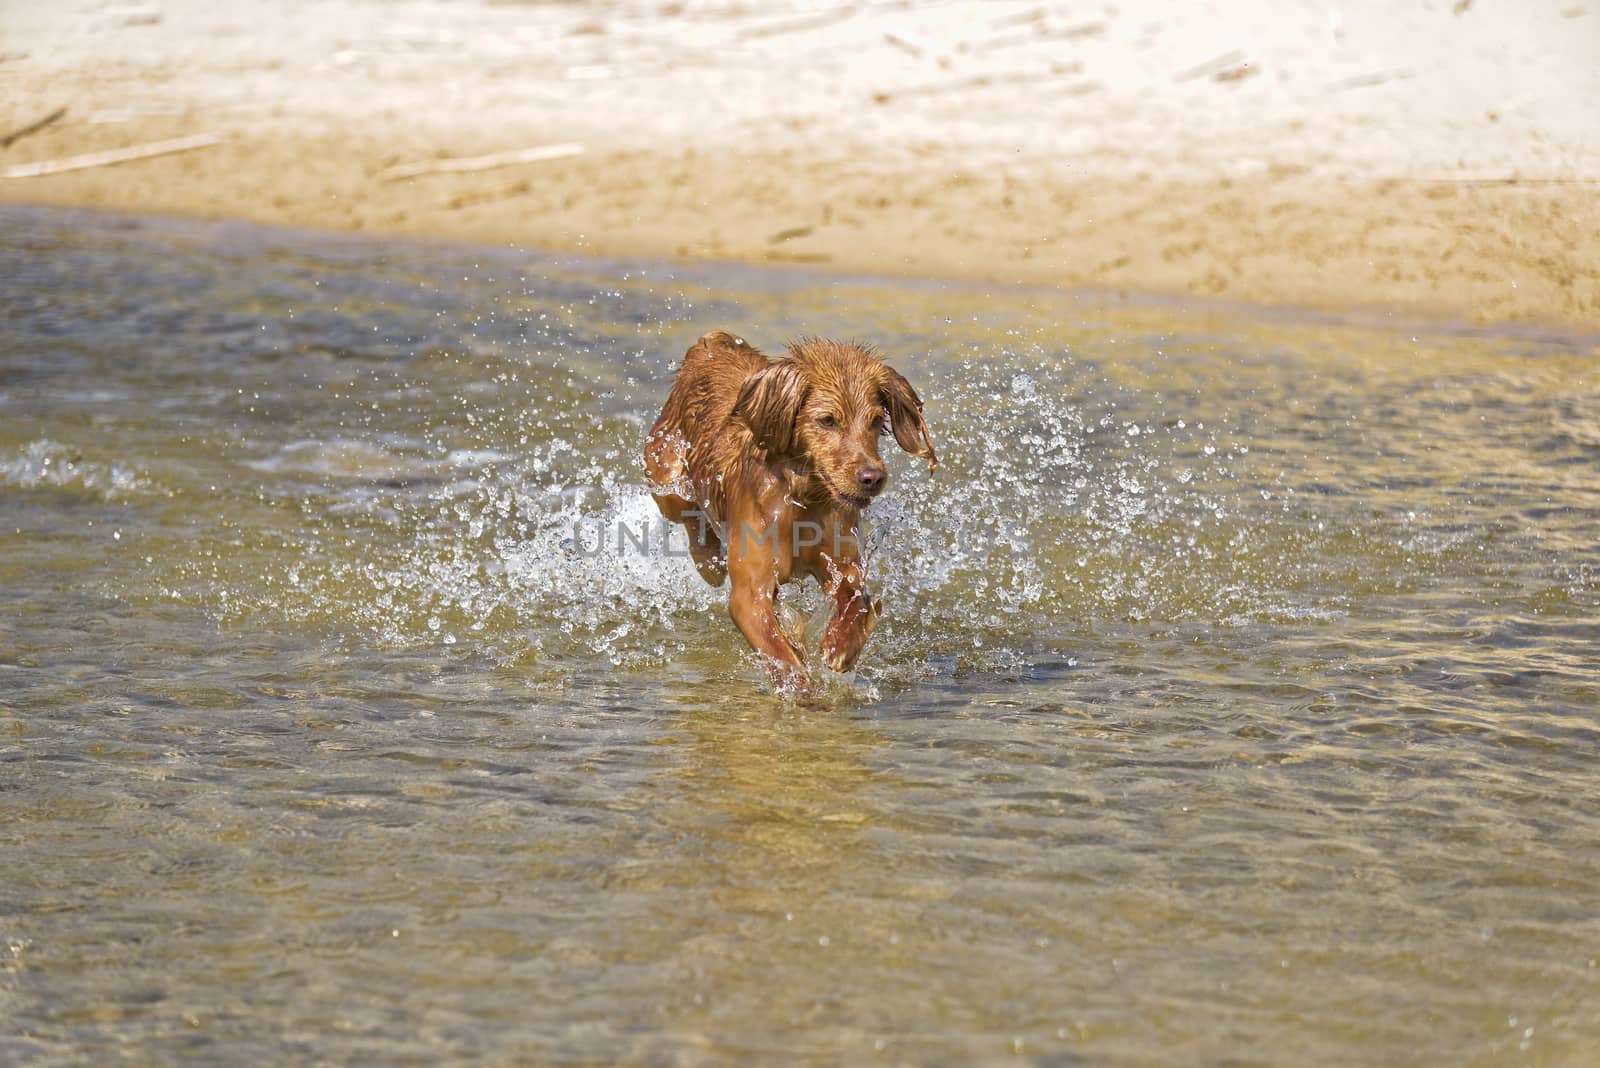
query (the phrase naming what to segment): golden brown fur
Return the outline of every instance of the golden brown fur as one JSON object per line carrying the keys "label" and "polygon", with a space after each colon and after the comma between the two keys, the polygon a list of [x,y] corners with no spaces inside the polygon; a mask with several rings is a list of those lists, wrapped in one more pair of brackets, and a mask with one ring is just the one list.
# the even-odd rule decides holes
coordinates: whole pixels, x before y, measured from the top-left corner
{"label": "golden brown fur", "polygon": [[810,338],[791,345],[787,357],[771,361],[739,337],[717,330],[700,338],[688,351],[666,403],[646,442],[645,460],[658,505],[666,518],[685,525],[696,568],[714,586],[731,577],[730,613],[752,646],[767,659],[775,684],[805,692],[810,686],[803,653],[780,628],[775,611],[778,586],[806,575],[814,576],[833,600],[834,609],[822,642],[822,656],[833,670],[849,671],[880,616],[881,600],[867,594],[858,538],[860,510],[883,490],[887,477],[878,450],[878,435],[890,429],[903,449],[936,464],[918,396],[906,380],[863,346]]}

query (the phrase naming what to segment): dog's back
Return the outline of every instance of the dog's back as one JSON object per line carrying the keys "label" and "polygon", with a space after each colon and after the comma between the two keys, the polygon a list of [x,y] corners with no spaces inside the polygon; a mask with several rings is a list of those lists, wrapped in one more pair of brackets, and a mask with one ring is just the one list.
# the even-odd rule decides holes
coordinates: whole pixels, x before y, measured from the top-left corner
{"label": "dog's back", "polygon": [[769,363],[761,351],[735,335],[720,330],[705,334],[687,352],[668,398],[647,439],[646,464],[658,498],[663,504],[678,503],[662,496],[663,489],[685,499],[684,503],[712,504],[714,511],[720,514],[718,476],[730,474],[738,459],[750,452],[748,429],[730,418],[743,384],[751,374]]}
{"label": "dog's back", "polygon": [[742,385],[748,376],[767,364],[767,357],[742,339],[720,329],[702,336],[687,352],[664,408],[651,430],[651,439],[676,433],[691,445],[704,446],[719,436],[726,426]]}

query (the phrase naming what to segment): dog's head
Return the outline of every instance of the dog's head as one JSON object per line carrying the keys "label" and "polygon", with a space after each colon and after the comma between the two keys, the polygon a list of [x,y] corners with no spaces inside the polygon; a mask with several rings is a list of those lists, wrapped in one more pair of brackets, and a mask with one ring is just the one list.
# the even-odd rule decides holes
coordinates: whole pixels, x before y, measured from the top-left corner
{"label": "dog's head", "polygon": [[886,486],[887,474],[879,453],[878,438],[889,430],[903,450],[929,461],[930,470],[938,464],[922,414],[922,403],[906,379],[864,346],[809,338],[790,345],[790,354],[751,374],[742,385],[732,416],[749,428],[758,446],[766,451],[770,460],[803,462],[838,500],[859,508],[871,502]]}

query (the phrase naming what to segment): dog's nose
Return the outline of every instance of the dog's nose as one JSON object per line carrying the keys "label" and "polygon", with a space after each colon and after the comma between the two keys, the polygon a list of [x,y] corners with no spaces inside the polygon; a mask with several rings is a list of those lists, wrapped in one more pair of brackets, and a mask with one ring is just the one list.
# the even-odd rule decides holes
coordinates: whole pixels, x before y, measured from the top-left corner
{"label": "dog's nose", "polygon": [[857,473],[858,484],[863,491],[869,494],[875,494],[881,490],[887,477],[884,468],[873,466],[868,466],[859,469]]}

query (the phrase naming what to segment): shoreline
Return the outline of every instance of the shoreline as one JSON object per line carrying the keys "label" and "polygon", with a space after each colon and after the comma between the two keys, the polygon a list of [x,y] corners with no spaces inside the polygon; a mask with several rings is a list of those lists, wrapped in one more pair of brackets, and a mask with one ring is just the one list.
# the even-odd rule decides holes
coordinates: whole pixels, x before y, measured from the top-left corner
{"label": "shoreline", "polygon": [[[1600,95],[1600,66],[1584,61],[1582,37],[1600,12],[1542,3],[1522,14],[1394,12],[1376,0],[1348,0],[1336,26],[1323,5],[1281,6],[1244,0],[1177,13],[1152,0],[1128,0],[1097,18],[1014,0],[957,0],[925,9],[903,4],[826,4],[802,19],[765,0],[705,9],[623,0],[553,5],[412,0],[401,10],[370,0],[324,0],[314,18],[256,0],[166,0],[161,7],[16,11],[0,69],[0,132],[18,132],[63,108],[65,113],[0,150],[0,170],[185,138],[219,140],[191,151],[37,177],[0,178],[0,202],[228,219],[309,229],[451,239],[589,255],[775,264],[889,276],[1126,292],[1325,312],[1600,332],[1600,143],[1585,102]],[[397,166],[570,145],[572,150],[540,161],[391,180]]]}
{"label": "shoreline", "polygon": [[[241,221],[325,231],[446,239],[587,255],[809,267],[850,273],[1074,290],[1101,289],[1323,312],[1600,332],[1600,189],[1551,183],[1341,182],[1292,176],[1170,183],[1149,179],[1024,180],[932,171],[840,179],[830,165],[812,162],[806,180],[777,192],[761,178],[706,182],[693,196],[723,201],[727,210],[708,217],[691,205],[673,205],[694,158],[619,151],[463,174],[430,175],[387,184],[372,178],[384,158],[371,148],[345,153],[314,175],[273,193],[270,178],[309,150],[292,142],[237,139],[195,152],[0,184],[0,202]],[[1054,233],[1039,233],[1032,222],[1064,203],[1075,204],[1077,219]],[[874,189],[886,184],[917,190],[901,204],[873,205]],[[1564,219],[1570,241],[1554,232]],[[653,187],[645,176],[667,176]]]}
{"label": "shoreline", "polygon": [[669,269],[668,279],[699,285],[726,272],[770,272],[771,277],[849,287],[901,286],[930,287],[963,300],[1021,292],[1061,299],[1098,314],[1171,314],[1198,321],[1251,319],[1264,325],[1283,323],[1419,335],[1519,340],[1584,347],[1600,345],[1600,328],[1534,318],[1476,322],[1449,312],[1354,304],[1319,306],[1293,303],[1268,304],[1234,296],[1169,293],[1143,287],[1067,286],[1021,280],[994,282],[953,274],[936,275],[842,267],[838,264],[750,260],[548,248],[537,244],[492,241],[471,236],[314,227],[287,221],[260,221],[236,216],[0,200],[0,221],[6,212],[39,213],[47,219],[57,213],[93,220],[88,226],[119,232],[125,228],[155,227],[156,231],[207,240],[234,227],[250,237],[277,234],[288,240],[331,243],[332,247],[356,248],[393,241],[422,248],[435,247],[448,256],[489,256],[516,265],[524,256],[555,271],[589,272],[611,264],[627,269]]}

